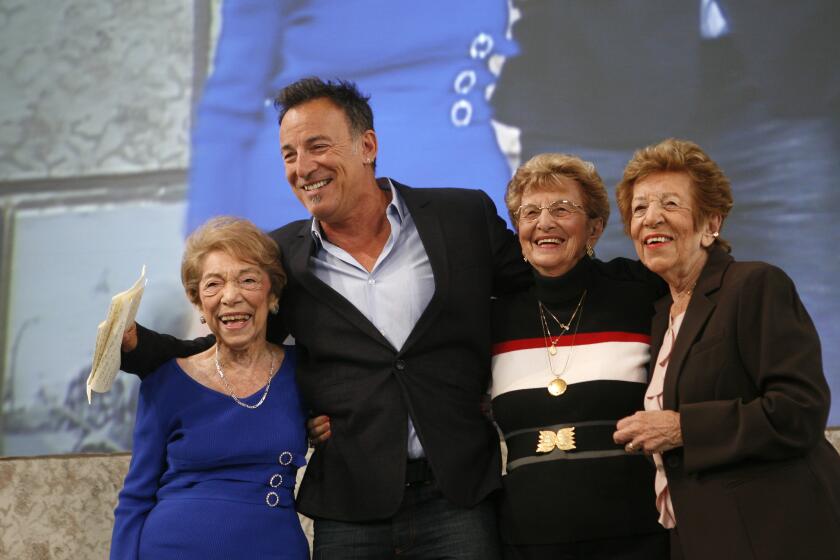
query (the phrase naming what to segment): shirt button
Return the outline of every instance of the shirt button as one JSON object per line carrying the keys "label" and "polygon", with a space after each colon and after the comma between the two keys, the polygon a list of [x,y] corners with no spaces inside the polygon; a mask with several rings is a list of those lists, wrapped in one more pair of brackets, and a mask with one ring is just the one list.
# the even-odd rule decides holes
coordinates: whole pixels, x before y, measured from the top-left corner
{"label": "shirt button", "polygon": [[395,363],[395,368],[399,371],[403,371],[405,370],[407,366],[404,360],[397,360]]}
{"label": "shirt button", "polygon": [[375,279],[372,279],[372,278],[368,280],[368,284],[370,285],[374,285],[376,283]]}

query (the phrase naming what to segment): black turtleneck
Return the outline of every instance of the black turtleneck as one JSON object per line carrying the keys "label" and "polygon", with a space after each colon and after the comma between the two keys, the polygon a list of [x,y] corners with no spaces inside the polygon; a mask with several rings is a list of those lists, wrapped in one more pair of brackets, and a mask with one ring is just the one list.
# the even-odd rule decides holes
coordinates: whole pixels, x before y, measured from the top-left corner
{"label": "black turtleneck", "polygon": [[[662,283],[635,262],[620,258],[606,263],[585,257],[561,277],[545,277],[534,272],[535,283],[528,290],[494,301],[493,412],[508,445],[508,473],[504,478],[504,492],[500,507],[500,523],[504,541],[511,544],[547,544],[651,534],[661,530],[651,491],[654,469],[643,456],[625,454],[611,439],[616,420],[643,408],[642,401],[647,381],[650,323],[655,299],[663,294]],[[559,337],[551,369],[539,309],[540,301],[562,322],[569,321],[585,290],[586,296],[569,331]],[[564,426],[576,426],[576,450],[536,453],[539,430],[557,430]],[[545,387],[557,374],[569,384],[564,395],[551,396]],[[549,317],[548,322],[552,337],[558,337],[560,328]]]}

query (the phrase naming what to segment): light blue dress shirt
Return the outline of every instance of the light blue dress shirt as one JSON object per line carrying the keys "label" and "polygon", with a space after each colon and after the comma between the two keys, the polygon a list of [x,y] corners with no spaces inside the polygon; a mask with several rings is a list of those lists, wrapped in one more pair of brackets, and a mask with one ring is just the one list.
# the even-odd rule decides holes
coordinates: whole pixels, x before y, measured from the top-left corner
{"label": "light blue dress shirt", "polygon": [[[390,235],[370,273],[351,255],[325,238],[318,220],[312,220],[312,233],[316,248],[310,262],[311,269],[316,276],[339,293],[359,310],[397,350],[400,350],[433,296],[435,286],[432,269],[427,254],[410,213],[389,179],[378,179],[380,188],[391,191],[392,199],[386,210],[386,216],[390,224]],[[414,459],[425,456],[410,417],[408,423],[408,457]]]}

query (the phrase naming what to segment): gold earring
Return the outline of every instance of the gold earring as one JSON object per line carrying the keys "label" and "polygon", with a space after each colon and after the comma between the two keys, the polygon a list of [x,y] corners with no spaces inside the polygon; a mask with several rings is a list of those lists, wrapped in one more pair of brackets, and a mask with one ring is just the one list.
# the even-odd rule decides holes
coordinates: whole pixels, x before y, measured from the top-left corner
{"label": "gold earring", "polygon": [[204,316],[200,316],[199,320],[201,324],[206,324],[206,320]]}
{"label": "gold earring", "polygon": [[588,242],[585,247],[585,249],[587,256],[591,259],[595,258],[595,253],[593,248]]}
{"label": "gold earring", "polygon": [[279,311],[279,303],[275,301],[275,302],[270,305],[269,310],[271,314],[276,315]]}

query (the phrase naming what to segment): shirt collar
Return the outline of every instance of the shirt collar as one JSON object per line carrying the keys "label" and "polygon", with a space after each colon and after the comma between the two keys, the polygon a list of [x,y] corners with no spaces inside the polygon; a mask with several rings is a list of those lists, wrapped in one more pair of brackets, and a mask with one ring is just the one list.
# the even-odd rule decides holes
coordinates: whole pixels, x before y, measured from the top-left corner
{"label": "shirt collar", "polygon": [[[396,220],[401,225],[408,213],[404,200],[402,199],[390,178],[383,177],[377,179],[377,184],[381,190],[390,190],[391,194],[391,201],[386,208],[386,215]],[[311,221],[311,234],[317,245],[323,246],[325,237],[319,221],[313,217]]]}

